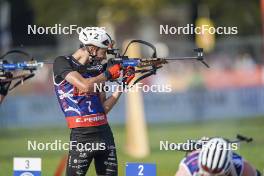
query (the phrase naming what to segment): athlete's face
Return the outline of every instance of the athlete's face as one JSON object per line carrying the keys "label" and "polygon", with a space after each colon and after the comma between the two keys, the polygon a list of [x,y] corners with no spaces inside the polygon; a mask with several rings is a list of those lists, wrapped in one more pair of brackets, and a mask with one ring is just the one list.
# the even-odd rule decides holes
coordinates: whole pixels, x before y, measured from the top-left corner
{"label": "athlete's face", "polygon": [[100,48],[97,50],[96,57],[97,59],[101,61],[106,59],[107,55],[106,57],[107,51],[108,50],[104,48]]}
{"label": "athlete's face", "polygon": [[106,59],[107,51],[107,49],[95,47],[96,46],[91,46],[87,48],[88,53],[92,54],[98,61],[102,61],[102,60]]}

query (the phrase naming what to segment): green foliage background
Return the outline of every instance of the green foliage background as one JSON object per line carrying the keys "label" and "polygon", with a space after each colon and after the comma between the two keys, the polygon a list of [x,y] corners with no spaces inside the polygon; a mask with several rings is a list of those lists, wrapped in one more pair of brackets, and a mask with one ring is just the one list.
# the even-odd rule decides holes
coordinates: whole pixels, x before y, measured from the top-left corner
{"label": "green foliage background", "polygon": [[176,0],[131,0],[55,0],[42,0],[38,1],[34,0],[27,0],[32,7],[36,16],[36,23],[46,25],[54,25],[55,23],[84,25],[96,25],[98,22],[98,15],[99,13],[106,16],[106,20],[114,24],[118,24],[127,21],[131,21],[131,24],[137,25],[138,19],[146,17],[158,18],[158,17],[163,15],[161,10],[170,7],[176,7],[183,4],[188,5],[190,13],[192,13],[192,7],[195,3],[207,5],[210,12],[210,16],[216,25],[233,26],[238,26],[239,30],[239,35],[252,35],[261,33],[260,2],[259,0],[249,0],[251,1],[243,0],[239,1],[215,0]]}

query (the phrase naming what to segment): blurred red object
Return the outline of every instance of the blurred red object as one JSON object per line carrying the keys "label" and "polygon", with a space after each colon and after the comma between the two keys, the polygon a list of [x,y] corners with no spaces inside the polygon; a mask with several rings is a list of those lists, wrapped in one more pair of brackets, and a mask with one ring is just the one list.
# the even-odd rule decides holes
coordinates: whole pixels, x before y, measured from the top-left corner
{"label": "blurred red object", "polygon": [[216,70],[204,71],[203,74],[205,83],[207,88],[210,89],[216,89],[233,88],[250,87],[255,86],[259,86],[264,84],[264,67],[258,66],[254,67],[256,68],[250,69],[243,69],[223,70]]}

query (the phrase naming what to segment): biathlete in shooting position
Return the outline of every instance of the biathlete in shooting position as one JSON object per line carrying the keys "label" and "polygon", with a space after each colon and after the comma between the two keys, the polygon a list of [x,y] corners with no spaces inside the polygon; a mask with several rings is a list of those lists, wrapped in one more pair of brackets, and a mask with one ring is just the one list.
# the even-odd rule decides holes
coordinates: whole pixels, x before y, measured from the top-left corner
{"label": "biathlete in shooting position", "polygon": [[175,176],[261,176],[260,172],[255,169],[250,163],[243,159],[243,157],[237,154],[230,149],[228,149],[228,142],[222,138],[212,138],[203,146],[201,150],[196,150],[188,154],[180,163],[179,168]]}
{"label": "biathlete in shooting position", "polygon": [[[107,59],[106,56],[108,48],[113,46],[113,42],[111,38],[106,32],[105,30],[98,28],[85,28],[79,35],[79,39],[82,43],[80,48],[71,55],[57,57],[53,66],[55,91],[62,110],[69,128],[71,129],[70,140],[76,143],[88,146],[95,145],[100,145],[102,149],[96,150],[92,150],[84,148],[80,149],[81,148],[76,146],[69,150],[66,172],[66,176],[71,176],[75,175],[82,176],[86,174],[92,160],[94,159],[95,169],[98,176],[118,176],[118,166],[114,138],[110,127],[107,120],[107,113],[111,110],[118,100],[121,94],[121,92],[117,90],[110,96],[106,99],[106,93],[94,90],[94,84],[103,84],[108,81],[116,79],[120,77],[121,68],[120,64],[108,65],[106,69],[103,69],[97,73],[87,72],[81,72],[85,67],[89,68]],[[126,82],[128,83],[133,79],[134,75],[133,73]]]}

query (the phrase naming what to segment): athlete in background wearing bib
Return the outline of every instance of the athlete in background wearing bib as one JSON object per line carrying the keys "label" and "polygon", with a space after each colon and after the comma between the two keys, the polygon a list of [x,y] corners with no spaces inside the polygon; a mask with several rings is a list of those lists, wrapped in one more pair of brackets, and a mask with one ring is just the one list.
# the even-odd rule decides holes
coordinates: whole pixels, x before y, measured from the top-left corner
{"label": "athlete in background wearing bib", "polygon": [[221,138],[212,138],[203,146],[201,150],[197,150],[190,153],[180,162],[179,168],[175,176],[258,176],[261,174],[257,170],[246,161],[240,156],[232,151],[233,150],[228,149],[228,142]]}

